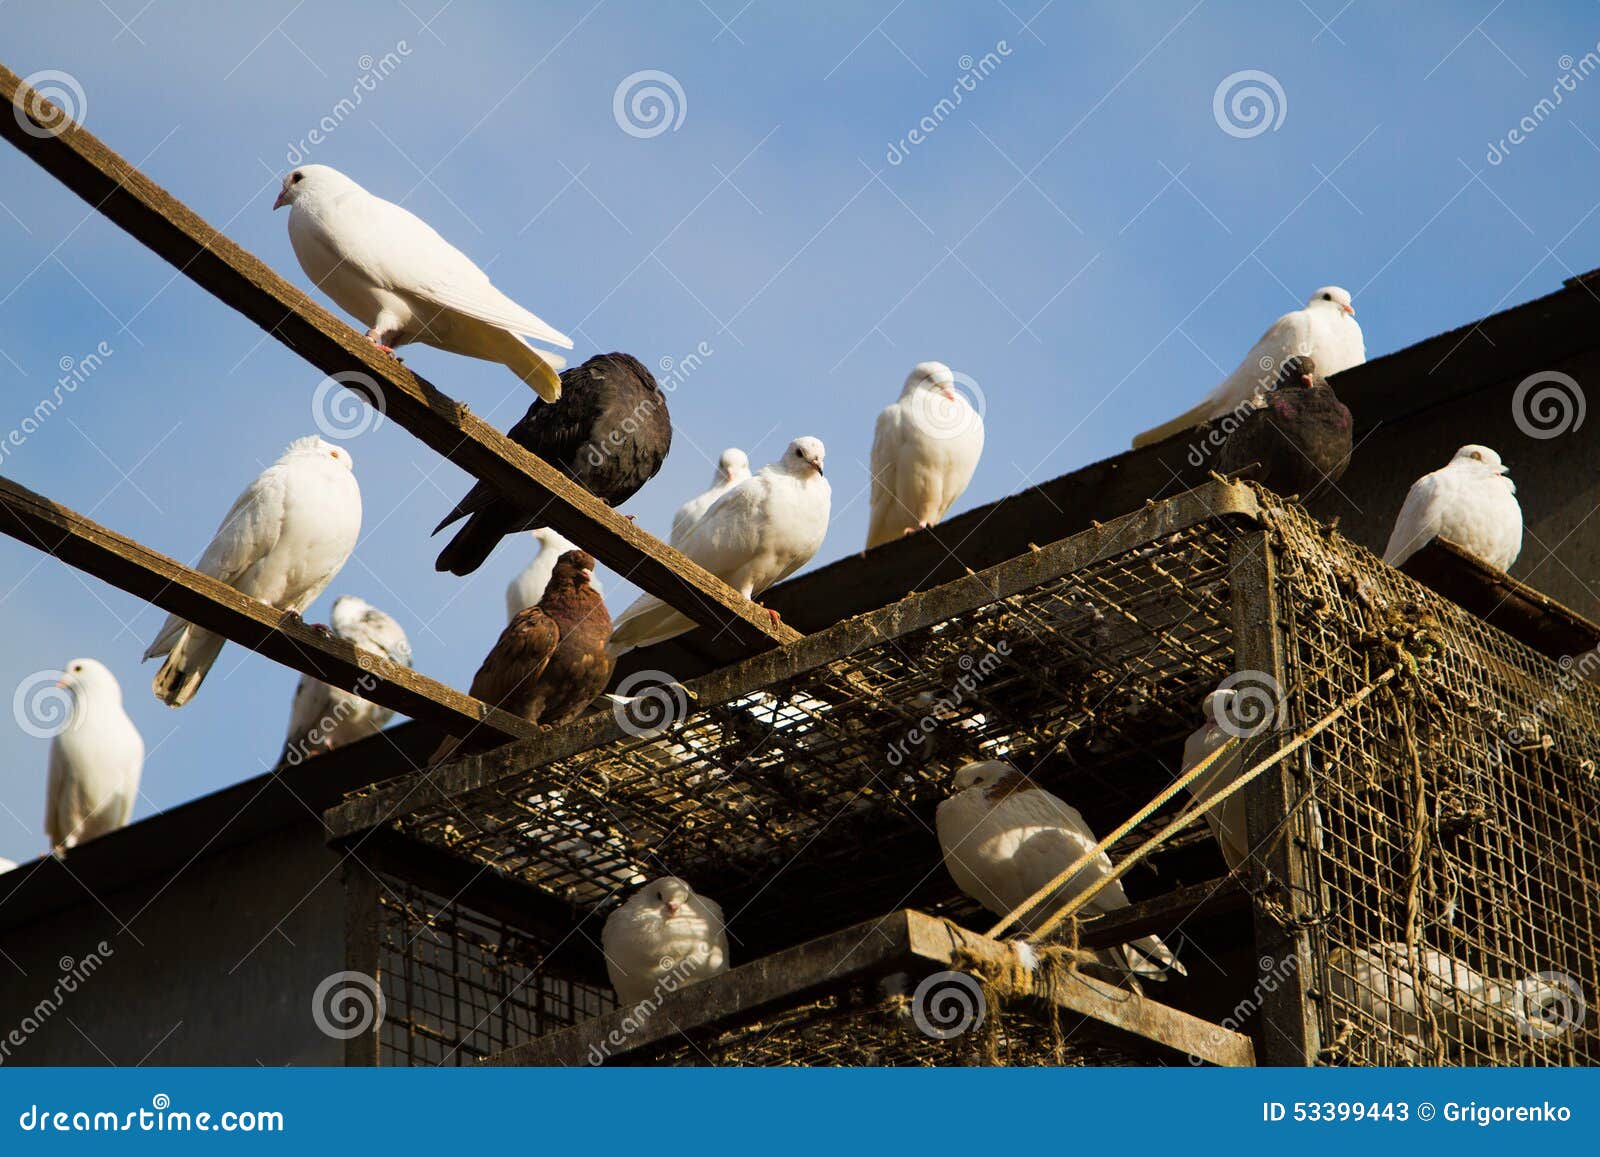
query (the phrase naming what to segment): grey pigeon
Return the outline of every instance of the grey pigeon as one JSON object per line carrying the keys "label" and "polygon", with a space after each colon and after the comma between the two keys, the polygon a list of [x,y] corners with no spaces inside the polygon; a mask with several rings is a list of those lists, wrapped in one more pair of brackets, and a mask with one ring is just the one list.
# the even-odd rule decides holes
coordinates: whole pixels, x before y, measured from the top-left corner
{"label": "grey pigeon", "polygon": [[1232,431],[1218,454],[1218,469],[1225,473],[1241,472],[1255,463],[1254,480],[1281,494],[1309,498],[1322,487],[1337,482],[1347,468],[1352,446],[1352,416],[1308,354],[1289,358],[1261,408],[1246,414]]}
{"label": "grey pigeon", "polygon": [[[671,446],[672,430],[665,398],[650,371],[634,357],[621,353],[599,355],[561,374],[562,392],[557,402],[536,401],[521,420],[510,429],[507,436],[614,508],[628,499],[658,472]],[[466,516],[469,520],[439,555],[435,569],[463,576],[477,570],[503,536],[547,524],[549,511],[521,507],[481,480],[441,522],[433,533]]]}

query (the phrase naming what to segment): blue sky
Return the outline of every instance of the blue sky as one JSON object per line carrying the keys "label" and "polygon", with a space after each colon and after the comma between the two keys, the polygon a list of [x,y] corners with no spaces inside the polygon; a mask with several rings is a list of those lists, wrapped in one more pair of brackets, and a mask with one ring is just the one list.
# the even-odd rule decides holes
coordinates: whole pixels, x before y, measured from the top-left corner
{"label": "blue sky", "polygon": [[[1187,407],[1234,365],[1268,322],[1328,282],[1351,288],[1372,356],[1556,288],[1564,277],[1600,264],[1600,76],[1573,81],[1556,109],[1492,165],[1487,155],[1600,39],[1595,4],[1071,3],[628,3],[215,3],[65,2],[0,6],[0,58],[22,76],[58,69],[79,87],[85,126],[292,281],[308,289],[271,202],[290,151],[327,117],[335,127],[309,153],[421,215],[483,265],[510,294],[577,339],[576,358],[620,348],[651,364],[712,350],[672,396],[675,445],[663,472],[624,509],[659,533],[729,444],[764,463],[801,433],[826,441],[836,506],[819,564],[861,548],[872,421],[915,362],[937,357],[973,379],[985,400],[988,448],[961,510],[1122,450],[1133,433]],[[112,352],[56,413],[0,462],[0,472],[186,562],[196,558],[237,492],[293,438],[314,431],[315,370],[174,272],[10,148],[0,154],[1,435],[17,425],[71,364],[105,344]],[[0,693],[85,654],[114,670],[150,749],[138,817],[260,772],[277,755],[294,674],[229,647],[193,704],[175,713],[154,701],[139,657],[162,613],[8,540],[0,540]],[[323,619],[334,595],[356,592],[403,621],[422,671],[463,688],[502,624],[504,584],[528,559],[529,543],[510,540],[468,581],[435,574],[430,528],[470,482],[389,423],[348,441],[365,499],[358,553],[307,617]],[[0,856],[39,854],[47,741],[0,727]],[[503,428],[521,415],[533,395],[503,368],[411,346],[409,364]],[[646,137],[625,131],[612,111],[619,84],[644,69],[668,73],[681,91],[675,127]],[[1267,72],[1274,128],[1218,122],[1213,99],[1228,76]],[[934,112],[967,75],[959,107]],[[632,593],[612,577],[614,610]]]}

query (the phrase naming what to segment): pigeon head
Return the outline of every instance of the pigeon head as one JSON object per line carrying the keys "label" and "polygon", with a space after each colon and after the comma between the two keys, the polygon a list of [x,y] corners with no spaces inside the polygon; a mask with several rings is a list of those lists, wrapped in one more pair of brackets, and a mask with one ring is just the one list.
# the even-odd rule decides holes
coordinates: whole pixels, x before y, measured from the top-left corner
{"label": "pigeon head", "polygon": [[558,549],[564,552],[573,549],[572,543],[552,527],[540,527],[529,531],[530,535],[539,543],[542,549]]}
{"label": "pigeon head", "polygon": [[114,676],[104,664],[92,658],[76,658],[67,664],[57,682],[57,687],[68,691],[77,703],[89,695],[107,695],[120,702],[120,686]]}
{"label": "pigeon head", "polygon": [[343,636],[361,620],[373,608],[358,596],[342,595],[334,601],[330,614],[330,623],[335,633]]}
{"label": "pigeon head", "polygon": [[958,769],[952,783],[952,794],[958,794],[974,787],[987,791],[1001,785],[1011,777],[1022,778],[1022,773],[1010,763],[996,760],[970,762]]}
{"label": "pigeon head", "polygon": [[296,440],[287,447],[283,457],[328,457],[353,472],[353,460],[347,450],[314,434]]}
{"label": "pigeon head", "polygon": [[727,484],[735,484],[750,477],[751,473],[747,453],[737,448],[728,448],[722,452],[718,464],[718,481]]}
{"label": "pigeon head", "polygon": [[298,167],[284,177],[280,191],[273,205],[274,210],[295,204],[302,199],[341,192],[359,188],[354,181],[329,166],[313,164]]}
{"label": "pigeon head", "polygon": [[1355,313],[1350,293],[1339,286],[1326,286],[1316,290],[1307,304],[1307,309],[1331,309],[1353,317]]}
{"label": "pigeon head", "polygon": [[819,439],[807,436],[796,439],[790,443],[786,450],[783,461],[787,472],[807,478],[813,472],[820,476],[824,475],[825,448]]}
{"label": "pigeon head", "polygon": [[569,584],[577,586],[585,585],[592,581],[596,560],[585,551],[575,549],[567,551],[560,556],[552,572],[550,586]]}
{"label": "pigeon head", "polygon": [[1451,466],[1461,466],[1479,473],[1486,473],[1496,475],[1506,475],[1508,471],[1497,452],[1483,445],[1470,444],[1459,448],[1452,460]]}
{"label": "pigeon head", "polygon": [[1204,727],[1207,732],[1213,732],[1220,728],[1222,720],[1229,717],[1230,708],[1237,691],[1231,688],[1220,688],[1209,693],[1202,702],[1202,710],[1204,717]]}
{"label": "pigeon head", "polygon": [[666,918],[671,918],[684,908],[693,897],[693,890],[688,883],[678,877],[665,877],[648,884],[642,894],[650,905],[659,905]]}
{"label": "pigeon head", "polygon": [[1277,380],[1272,388],[1276,390],[1301,388],[1308,389],[1314,388],[1319,384],[1314,358],[1307,353],[1291,357],[1283,363]]}
{"label": "pigeon head", "polygon": [[950,401],[954,401],[957,396],[954,384],[955,379],[953,371],[946,364],[936,361],[926,361],[918,364],[907,377],[902,393],[902,398],[920,390],[927,390],[939,393]]}

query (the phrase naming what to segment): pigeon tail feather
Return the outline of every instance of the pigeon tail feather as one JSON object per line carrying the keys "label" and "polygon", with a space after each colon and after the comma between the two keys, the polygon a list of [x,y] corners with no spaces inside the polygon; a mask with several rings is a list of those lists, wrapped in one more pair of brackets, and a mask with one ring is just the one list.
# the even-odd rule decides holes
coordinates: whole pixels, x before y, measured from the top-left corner
{"label": "pigeon tail feather", "polygon": [[1132,449],[1140,449],[1160,442],[1174,435],[1205,424],[1209,420],[1214,401],[1208,398],[1181,415],[1157,427],[1136,436],[1132,442]]}
{"label": "pigeon tail feather", "polygon": [[171,648],[165,662],[152,681],[152,688],[156,697],[169,706],[175,708],[182,707],[193,698],[226,641],[222,636],[201,630],[191,624],[186,627]]}
{"label": "pigeon tail feather", "polygon": [[464,577],[476,571],[489,556],[503,537],[498,529],[484,524],[479,515],[474,515],[442,550],[435,563],[436,570]]}

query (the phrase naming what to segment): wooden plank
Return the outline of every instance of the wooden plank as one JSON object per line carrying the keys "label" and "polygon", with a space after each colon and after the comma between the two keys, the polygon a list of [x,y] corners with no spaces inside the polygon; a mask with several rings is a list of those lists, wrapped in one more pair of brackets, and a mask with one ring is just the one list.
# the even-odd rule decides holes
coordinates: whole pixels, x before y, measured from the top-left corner
{"label": "wooden plank", "polygon": [[[946,921],[911,910],[901,910],[736,967],[723,975],[666,995],[648,1017],[626,1007],[485,1059],[489,1065],[570,1066],[626,1061],[675,1036],[699,1032],[819,995],[859,980],[902,971],[925,973],[952,966],[957,951],[1001,965],[1010,962],[1012,949]],[[1084,983],[1058,986],[1048,997],[1042,990],[1019,994],[1054,1000],[1062,1007],[1095,1020],[1107,1028],[1218,1064],[1247,1065],[1254,1062],[1249,1038],[1105,983],[1082,977]]]}
{"label": "wooden plank", "polygon": [[[1285,927],[1273,912],[1287,910],[1302,915],[1310,896],[1304,849],[1296,840],[1302,821],[1290,814],[1307,780],[1303,759],[1284,760],[1277,773],[1261,775],[1245,789],[1248,845],[1257,851],[1251,857],[1252,893],[1278,901],[1272,908],[1257,902],[1253,910],[1256,954],[1263,968],[1283,968],[1287,959],[1295,962],[1283,982],[1262,990],[1259,1047],[1262,1064],[1298,1066],[1312,1065],[1321,1050],[1317,1008],[1312,992],[1313,966],[1309,936],[1306,926]],[[1240,537],[1232,550],[1231,583],[1236,670],[1268,675],[1276,688],[1285,688],[1282,629],[1276,593],[1276,570],[1267,533],[1260,531]],[[1250,767],[1272,755],[1290,736],[1284,731],[1267,727],[1241,744],[1240,767]]]}
{"label": "wooden plank", "polygon": [[[1076,972],[1065,983],[1047,987],[1037,982],[1024,994],[1055,1002],[1058,1006],[1139,1038],[1214,1065],[1245,1068],[1256,1063],[1251,1038],[1153,1000],[1147,996]],[[910,953],[920,959],[954,967],[959,958],[989,961],[997,975],[1010,972],[1015,951],[1010,944],[989,939],[945,920],[910,910],[905,912]]]}
{"label": "wooden plank", "polygon": [[249,597],[218,581],[114,532],[0,476],[0,531],[125,591],[304,674],[353,692],[409,717],[426,720],[460,737],[481,728],[505,740],[539,734],[536,726],[399,665],[308,627],[297,617]]}
{"label": "wooden plank", "polygon": [[[693,711],[731,700],[911,631],[986,605],[1064,574],[1207,520],[1225,518],[1249,522],[1259,515],[1254,493],[1244,486],[1215,480],[1165,502],[1149,504],[1133,513],[883,608],[856,616],[776,650],[768,651],[685,684]],[[523,776],[547,764],[628,735],[610,712],[597,712],[533,738],[411,775],[351,799],[323,816],[334,836],[341,838],[512,776]]]}
{"label": "wooden plank", "polygon": [[1582,655],[1600,645],[1600,626],[1520,581],[1493,568],[1456,543],[1439,537],[1424,545],[1400,567],[1402,572],[1459,606],[1543,654],[1558,660]]}
{"label": "wooden plank", "polygon": [[763,609],[623,517],[366,340],[204,220],[87,131],[74,123],[58,133],[35,115],[37,96],[17,75],[0,64],[0,93],[15,106],[16,114],[0,116],[0,133],[74,192],[192,280],[330,376],[352,375],[338,379],[434,450],[532,512],[630,580],[747,653],[800,637],[797,631],[773,620]]}

